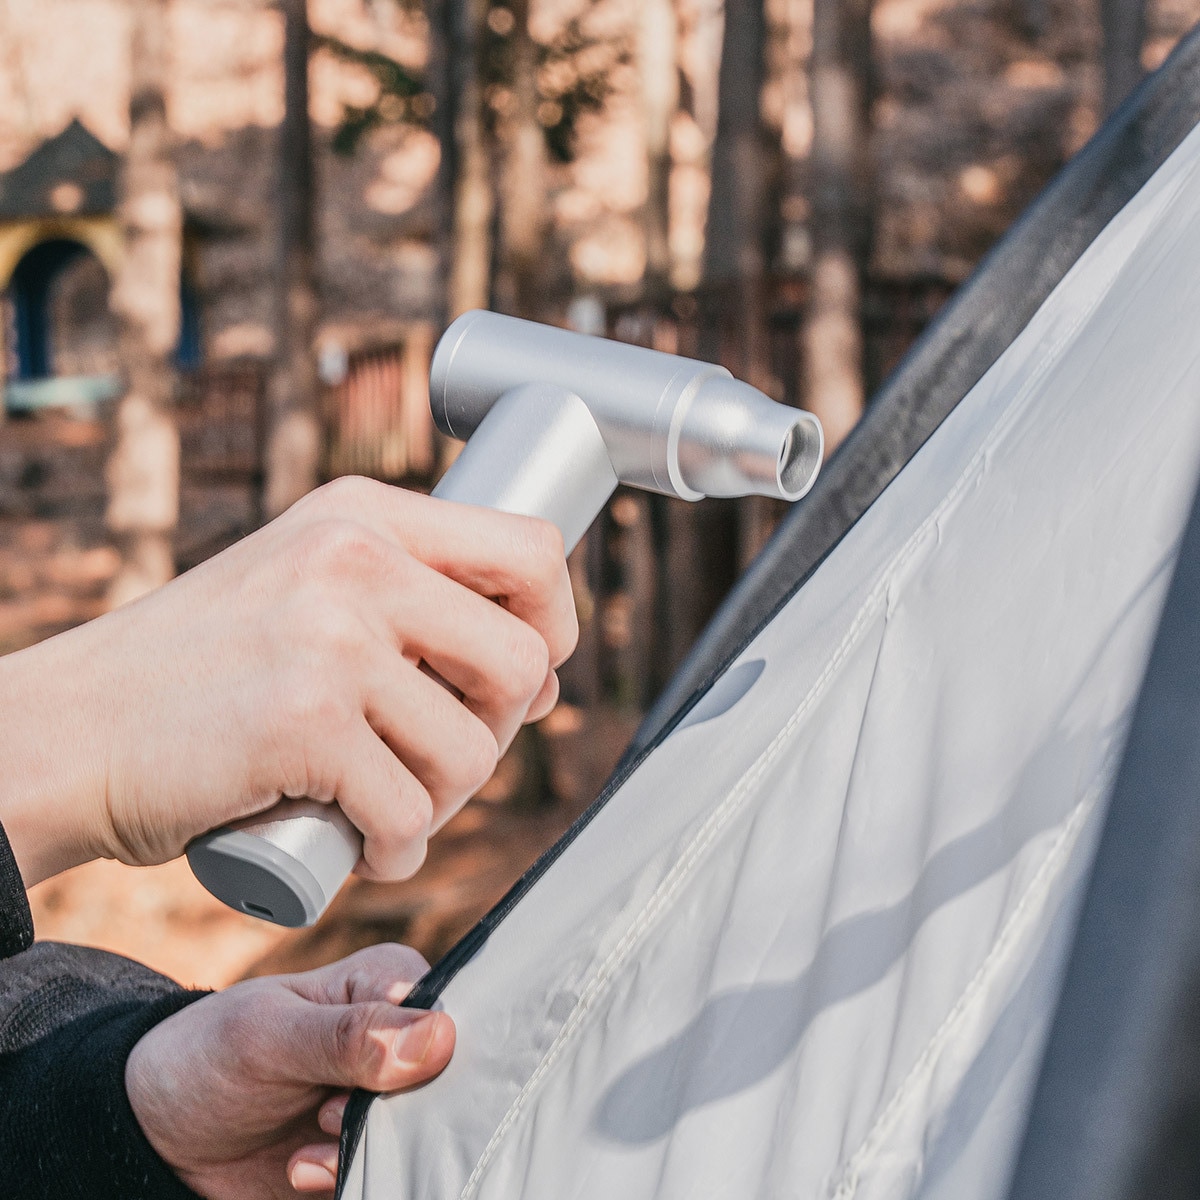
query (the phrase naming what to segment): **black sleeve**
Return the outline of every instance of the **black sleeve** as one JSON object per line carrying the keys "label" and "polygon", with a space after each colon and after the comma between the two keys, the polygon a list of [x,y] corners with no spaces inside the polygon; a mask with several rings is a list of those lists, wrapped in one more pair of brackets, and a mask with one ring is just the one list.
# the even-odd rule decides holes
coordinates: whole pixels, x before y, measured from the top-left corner
{"label": "black sleeve", "polygon": [[23,881],[4,830],[0,826],[0,960],[24,951],[33,943],[34,933],[32,919],[24,888]]}
{"label": "black sleeve", "polygon": [[124,1085],[125,1062],[134,1045],[148,1029],[206,994],[187,991],[149,969],[120,956],[80,947],[32,942],[32,924],[24,891],[7,843],[0,830],[0,1148],[0,1196],[75,1198],[86,1200],[195,1200],[193,1196],[149,1145],[128,1102]]}

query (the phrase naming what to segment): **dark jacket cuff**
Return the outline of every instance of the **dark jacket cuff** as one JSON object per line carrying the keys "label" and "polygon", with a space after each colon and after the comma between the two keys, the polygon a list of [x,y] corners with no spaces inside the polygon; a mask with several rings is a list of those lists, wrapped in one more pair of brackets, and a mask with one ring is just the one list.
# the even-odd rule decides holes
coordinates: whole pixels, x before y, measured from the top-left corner
{"label": "dark jacket cuff", "polygon": [[22,878],[4,829],[0,826],[0,960],[24,951],[32,944],[34,936],[33,924]]}
{"label": "dark jacket cuff", "polygon": [[181,1182],[148,1143],[128,1101],[124,1081],[126,1061],[133,1047],[148,1030],[206,993],[179,991],[151,1001],[123,1000],[89,1011],[0,1061],[0,1163],[0,1196],[73,1197],[89,1200],[193,1200],[195,1194]]}

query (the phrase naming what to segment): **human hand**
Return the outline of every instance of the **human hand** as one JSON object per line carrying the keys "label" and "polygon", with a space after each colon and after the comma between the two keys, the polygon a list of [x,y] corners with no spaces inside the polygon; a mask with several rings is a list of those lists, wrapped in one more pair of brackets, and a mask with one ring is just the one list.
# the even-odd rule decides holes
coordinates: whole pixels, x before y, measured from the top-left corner
{"label": "human hand", "polygon": [[[560,535],[549,523],[436,500],[365,479],[346,478],[313,492],[267,526],[158,591],[90,623],[0,661],[0,816],[28,885],[93,856],[149,865],[176,857],[193,837],[232,821],[267,811],[285,795],[338,803],[366,839],[359,874],[397,880],[413,873],[423,860],[427,838],[485,782],[521,723],[544,716],[557,700],[556,668],[572,651],[578,631]],[[417,667],[423,661],[459,692],[457,697]]]}
{"label": "human hand", "polygon": [[190,1189],[211,1200],[263,1200],[333,1190],[337,1164],[337,1142],[348,1089],[395,1091],[425,1082],[445,1068],[454,1046],[454,1026],[448,1015],[396,1008],[428,967],[419,954],[403,945],[380,945],[359,952],[338,963],[303,974],[250,980],[198,1001],[158,1024],[136,1044],[127,1062],[125,1081],[130,1104],[151,1145]]}

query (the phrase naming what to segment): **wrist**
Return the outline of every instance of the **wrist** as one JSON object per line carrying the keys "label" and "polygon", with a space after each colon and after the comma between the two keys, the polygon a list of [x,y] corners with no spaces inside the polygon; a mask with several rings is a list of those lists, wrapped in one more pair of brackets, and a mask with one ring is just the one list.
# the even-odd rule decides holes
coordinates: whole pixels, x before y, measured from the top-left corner
{"label": "wrist", "polygon": [[68,868],[104,854],[109,840],[105,836],[105,740],[102,729],[104,708],[94,654],[89,654],[82,627],[0,659],[0,761],[6,765],[0,781],[0,817],[27,888]]}

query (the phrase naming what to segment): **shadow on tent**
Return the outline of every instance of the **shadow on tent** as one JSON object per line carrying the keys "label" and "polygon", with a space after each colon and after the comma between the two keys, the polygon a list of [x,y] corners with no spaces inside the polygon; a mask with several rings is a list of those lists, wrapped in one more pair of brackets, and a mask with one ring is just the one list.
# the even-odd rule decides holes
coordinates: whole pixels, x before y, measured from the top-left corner
{"label": "shadow on tent", "polygon": [[[1200,505],[1190,518],[1095,861],[1013,1184],[1013,1199],[1200,1195],[1200,1015],[1194,998],[1200,990],[1200,629]],[[572,829],[414,990],[408,1005],[428,1008],[634,772],[676,730],[732,708],[756,685],[744,670],[723,701],[714,685],[759,632],[808,579],[936,429],[1006,350],[1088,247],[1200,122],[1200,34],[1193,33],[1073,160],[964,286],[877,396],[866,417],[743,579],[647,719],[602,795]],[[818,1013],[841,996],[809,985],[823,973],[815,963],[797,978],[710,1000],[698,1019],[624,1074],[599,1101],[597,1126],[606,1137],[636,1142],[657,1136],[689,1110],[766,1072]],[[942,849],[903,904],[905,923],[919,921],[1001,864],[991,862],[986,830],[977,830]],[[756,1037],[741,1058],[741,1073],[715,1074],[717,1092],[671,1095],[676,1061],[704,1054],[718,1029],[749,1013]],[[888,969],[886,926],[898,915],[885,909],[833,928],[820,953],[838,958],[851,943],[858,958],[845,978],[864,984]],[[355,1094],[344,1124],[340,1194],[373,1097]],[[1031,837],[1062,814],[1018,803],[1007,816]],[[1023,1020],[1024,990],[1017,989],[999,1021]],[[1003,1073],[984,1050],[971,1070]],[[968,1125],[979,1116],[965,1109],[955,1118]],[[935,1151],[927,1168],[935,1177],[940,1169]]]}

